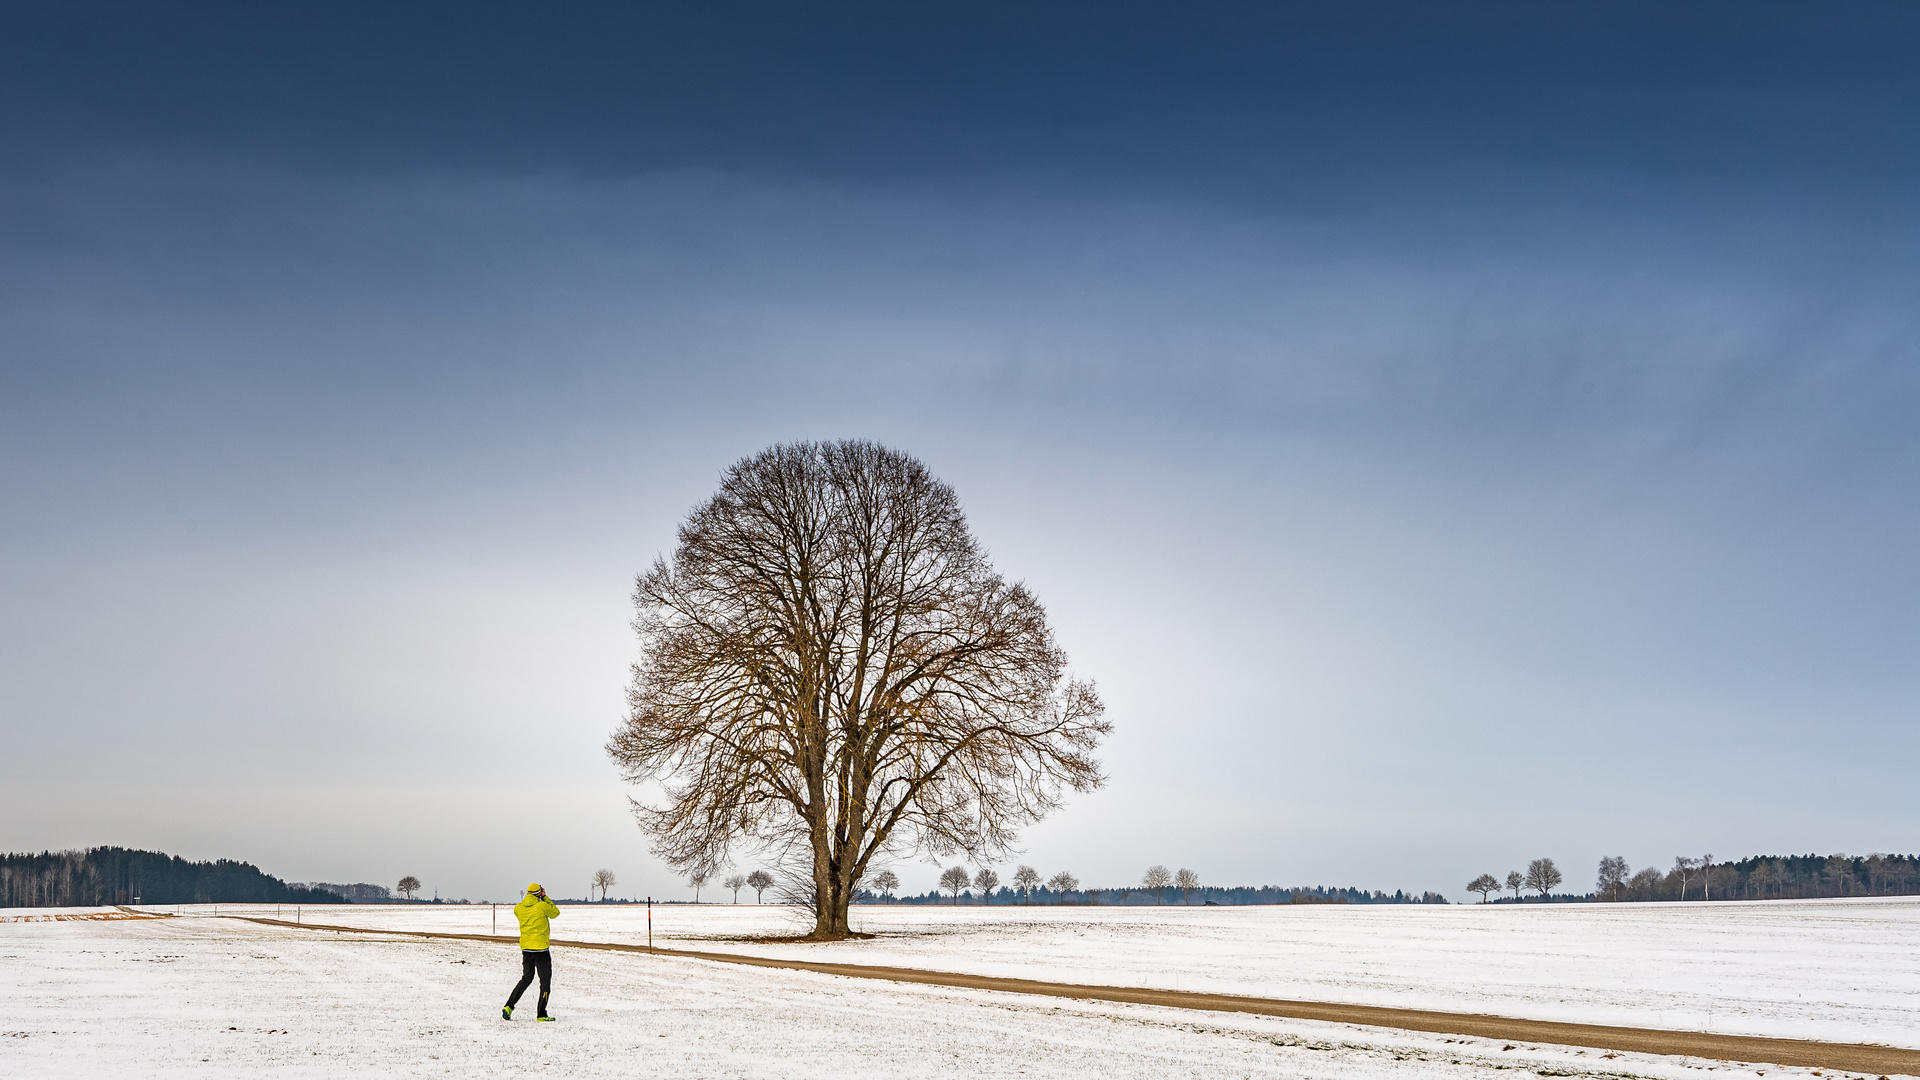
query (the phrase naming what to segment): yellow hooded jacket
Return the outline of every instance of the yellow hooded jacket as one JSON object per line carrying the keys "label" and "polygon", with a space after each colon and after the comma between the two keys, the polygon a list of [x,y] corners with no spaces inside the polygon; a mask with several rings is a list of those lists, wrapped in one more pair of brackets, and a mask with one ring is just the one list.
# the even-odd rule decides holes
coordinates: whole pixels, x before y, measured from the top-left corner
{"label": "yellow hooded jacket", "polygon": [[520,946],[523,951],[537,951],[549,949],[550,941],[549,920],[560,915],[558,907],[551,901],[529,893],[513,909],[520,925]]}

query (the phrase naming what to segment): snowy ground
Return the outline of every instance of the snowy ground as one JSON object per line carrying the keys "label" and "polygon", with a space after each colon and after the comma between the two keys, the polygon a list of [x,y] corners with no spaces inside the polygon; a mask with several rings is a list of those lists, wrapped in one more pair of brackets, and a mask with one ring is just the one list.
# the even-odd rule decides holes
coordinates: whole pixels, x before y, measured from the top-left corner
{"label": "snowy ground", "polygon": [[[518,972],[517,951],[507,946],[278,929],[210,915],[166,920],[16,921],[17,911],[0,912],[0,986],[8,987],[6,1016],[0,1019],[0,1071],[10,1076],[488,1076],[530,1073],[585,1077],[1143,1077],[1486,1078],[1515,1069],[1558,1077],[1717,1077],[1761,1074],[1721,1063],[1500,1043],[1327,1024],[905,985],[630,954],[561,949],[556,953],[555,1024],[503,1023],[496,1009]],[[447,929],[476,930],[474,909],[381,911],[395,922],[445,921]],[[945,940],[927,929],[954,926],[952,913],[912,912],[881,917],[926,934],[892,945]],[[687,910],[683,918],[728,928],[748,921],[743,914]],[[1049,940],[1085,936],[1088,919],[1058,917]],[[574,908],[562,919],[579,929],[604,916]],[[1810,1070],[1766,1068],[1768,1077],[1817,1075]],[[1200,913],[1155,914],[1163,928]],[[1014,930],[981,930],[982,941]]]}
{"label": "snowy ground", "polygon": [[[878,938],[830,945],[772,945],[737,939],[805,930],[792,909],[745,905],[655,906],[655,934],[660,945],[1063,981],[1474,1012],[1562,1021],[1920,1047],[1920,899],[1721,904],[1179,907],[859,907],[854,925]],[[308,919],[392,928],[489,932],[492,914],[487,907],[412,906],[308,908]],[[643,943],[647,933],[644,909],[610,906],[565,906],[553,932],[563,938]],[[513,930],[512,915],[501,906],[501,933]]]}

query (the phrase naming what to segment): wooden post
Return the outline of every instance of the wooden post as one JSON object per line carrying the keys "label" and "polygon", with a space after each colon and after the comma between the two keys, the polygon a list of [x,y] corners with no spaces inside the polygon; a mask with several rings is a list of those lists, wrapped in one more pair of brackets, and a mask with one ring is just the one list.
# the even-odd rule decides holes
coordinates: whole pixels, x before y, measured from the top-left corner
{"label": "wooden post", "polygon": [[654,951],[653,938],[652,901],[650,895],[647,898],[647,918],[648,946],[650,954]]}

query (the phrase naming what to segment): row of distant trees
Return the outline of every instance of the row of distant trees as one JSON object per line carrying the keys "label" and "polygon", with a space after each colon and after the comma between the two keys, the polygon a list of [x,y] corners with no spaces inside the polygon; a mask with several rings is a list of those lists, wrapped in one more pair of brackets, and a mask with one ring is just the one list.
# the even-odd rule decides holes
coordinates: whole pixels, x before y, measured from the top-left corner
{"label": "row of distant trees", "polygon": [[[923,896],[900,897],[901,880],[893,870],[881,870],[862,881],[858,896],[862,902],[949,903],[993,903],[997,898],[1008,903],[1066,903],[1165,904],[1175,893],[1182,904],[1200,902],[1231,906],[1300,903],[1447,903],[1441,894],[1374,891],[1354,888],[1253,886],[1205,887],[1197,871],[1187,868],[1173,870],[1158,864],[1147,868],[1138,887],[1101,888],[1083,887],[1076,875],[1064,869],[1047,877],[1032,866],[1021,864],[1004,881],[995,867],[982,866],[970,872],[963,864],[943,869],[934,890]],[[807,904],[811,899],[804,895],[810,882],[799,873],[778,877],[763,868],[746,875],[735,873],[717,883],[732,892],[736,905],[743,889],[753,889],[756,903],[764,903],[764,893],[779,884],[777,903]],[[715,884],[712,875],[694,873],[686,879],[698,903],[705,888]],[[611,871],[601,870],[593,878],[603,900],[614,881]]]}
{"label": "row of distant trees", "polygon": [[393,894],[389,887],[368,883],[350,883],[308,882],[306,883],[290,883],[291,888],[320,890],[335,894],[349,902],[356,903],[385,903],[391,901]]}
{"label": "row of distant trees", "polygon": [[[1669,869],[1649,866],[1634,872],[1623,856],[1607,856],[1600,859],[1593,893],[1571,899],[1619,902],[1796,899],[1920,894],[1920,856],[1877,853],[1865,856],[1842,855],[1756,856],[1734,861],[1716,861],[1712,855],[1677,856]],[[1522,889],[1537,892],[1544,901],[1563,878],[1551,859],[1533,859],[1526,874],[1511,871],[1503,882],[1486,873],[1469,882],[1467,891],[1480,893],[1484,903],[1490,894],[1508,889],[1518,900]]]}
{"label": "row of distant trees", "polygon": [[1537,891],[1543,901],[1551,894],[1552,890],[1563,882],[1564,878],[1552,859],[1544,857],[1530,861],[1528,872],[1510,871],[1503,882],[1490,874],[1482,874],[1467,884],[1467,891],[1481,893],[1483,904],[1487,900],[1488,894],[1500,891],[1503,887],[1512,891],[1516,900],[1520,898],[1521,890]]}
{"label": "row of distant trees", "polygon": [[[1045,879],[1033,866],[1019,865],[1002,891],[1030,904],[1036,894],[1050,893],[1058,897],[1082,891],[1080,882],[1072,872],[1063,870]],[[984,866],[970,873],[965,866],[958,865],[944,869],[938,880],[939,889],[958,904],[963,892],[972,897],[972,889],[978,889],[982,903],[990,902],[994,889],[1002,887],[1002,879],[994,868]],[[1164,866],[1150,866],[1143,879],[1143,888],[1162,900],[1169,887],[1179,891],[1184,902],[1201,886],[1198,874],[1187,868],[1171,874]],[[763,902],[764,892],[779,881],[767,870],[757,870],[749,875],[735,874],[724,879],[720,884],[733,892],[735,904],[739,902],[739,891],[748,887],[755,891],[756,903]],[[901,882],[893,870],[881,870],[864,883],[869,894],[883,899],[895,898]],[[712,882],[709,874],[695,873],[688,876],[688,883],[695,891],[695,902],[699,901],[701,890]],[[612,882],[611,872],[604,870],[595,875],[595,885],[601,885],[601,875],[606,875],[608,887]],[[1113,890],[1123,898],[1131,895],[1131,890]]]}
{"label": "row of distant trees", "polygon": [[0,907],[93,906],[139,902],[147,904],[230,903],[345,903],[347,898],[324,889],[289,884],[248,863],[226,860],[191,862],[165,853],[110,847],[81,850],[0,855]]}
{"label": "row of distant trees", "polygon": [[[755,902],[761,904],[766,890],[774,887],[780,881],[766,869],[758,869],[746,874],[734,873],[720,882],[720,886],[732,891],[734,904],[739,904],[739,893],[744,889],[752,889],[755,894]],[[702,872],[696,872],[687,876],[688,883],[695,891],[695,902],[699,903],[700,891],[712,882],[712,875]]]}
{"label": "row of distant trees", "polygon": [[[1449,902],[1443,895],[1432,891],[1420,892],[1368,890],[1355,887],[1248,885],[1222,887],[1204,885],[1190,892],[1187,903],[1220,906],[1250,906],[1303,904],[1444,904]],[[974,890],[963,891],[958,899],[961,904],[990,902],[996,904],[1081,904],[1151,906],[1162,902],[1152,891],[1136,887],[1118,888],[1082,887],[1073,892],[1056,892],[1043,885],[1033,890],[1029,898],[1004,883],[987,902]],[[952,904],[955,899],[950,891],[939,887],[922,894],[888,896],[863,888],[858,898],[861,903]],[[1178,898],[1169,893],[1164,903]]]}
{"label": "row of distant trees", "polygon": [[1138,887],[1100,888],[1082,886],[1076,876],[1066,870],[1045,879],[1036,869],[1022,864],[1004,884],[996,871],[986,866],[970,875],[964,866],[951,867],[942,873],[937,889],[921,897],[895,897],[898,880],[890,871],[879,876],[861,894],[861,899],[925,903],[933,899],[955,904],[967,900],[987,905],[998,897],[1010,903],[1164,904],[1174,892],[1184,905],[1197,902],[1232,906],[1313,903],[1447,903],[1442,894],[1371,891],[1355,888],[1252,886],[1204,886],[1197,872],[1183,868],[1174,872],[1159,864],[1148,868]]}

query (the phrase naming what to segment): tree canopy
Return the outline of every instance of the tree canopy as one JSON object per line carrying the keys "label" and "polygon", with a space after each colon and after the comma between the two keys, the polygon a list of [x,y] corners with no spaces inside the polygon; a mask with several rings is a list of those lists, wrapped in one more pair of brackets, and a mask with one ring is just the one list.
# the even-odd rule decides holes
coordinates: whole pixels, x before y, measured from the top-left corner
{"label": "tree canopy", "polygon": [[780,445],[731,466],[716,494],[682,523],[675,552],[638,579],[634,595],[641,652],[629,690],[629,717],[607,746],[629,783],[660,783],[658,798],[634,800],[635,815],[662,858],[686,873],[718,868],[742,840],[768,844],[805,869],[815,907],[817,938],[845,937],[848,903],[876,855],[901,849],[982,859],[1006,851],[1020,828],[1056,808],[1065,790],[1090,791],[1104,781],[1093,752],[1110,727],[1092,683],[1070,679],[1038,598],[994,572],[967,526],[957,495],[914,458],[865,441]]}

